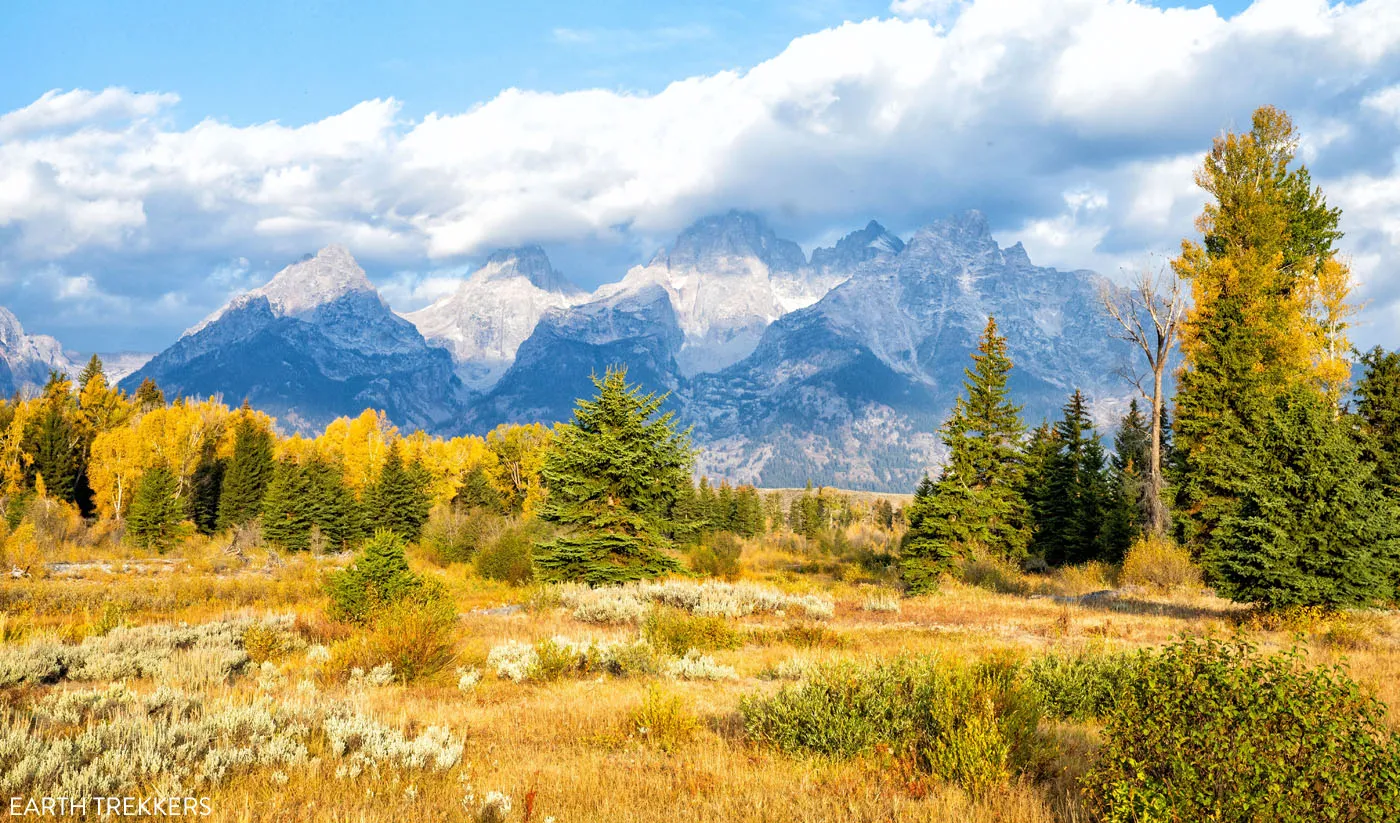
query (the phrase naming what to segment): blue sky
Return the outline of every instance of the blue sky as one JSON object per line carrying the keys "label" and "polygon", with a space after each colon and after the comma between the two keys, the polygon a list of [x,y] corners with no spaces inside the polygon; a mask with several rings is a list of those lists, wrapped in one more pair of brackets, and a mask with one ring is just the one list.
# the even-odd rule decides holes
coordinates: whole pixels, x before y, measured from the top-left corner
{"label": "blue sky", "polygon": [[809,250],[874,217],[905,236],[930,220],[968,207],[985,210],[1002,242],[1023,240],[1037,263],[1113,272],[1175,249],[1200,205],[1190,172],[1214,134],[1246,123],[1252,107],[1271,102],[1288,108],[1304,133],[1303,155],[1344,215],[1348,249],[1371,305],[1361,340],[1387,343],[1384,330],[1400,324],[1400,287],[1391,261],[1400,259],[1400,4],[1385,0],[1329,5],[1323,0],[1150,4],[1128,0],[933,0],[663,3],[486,3],[154,2],[7,3],[0,27],[0,300],[32,331],[53,334],[76,351],[162,348],[236,292],[260,284],[287,262],[330,241],[348,244],[395,308],[412,310],[441,294],[494,247],[541,242],[564,272],[589,288],[619,277],[694,218],[730,207],[754,209]]}
{"label": "blue sky", "polygon": [[[274,120],[296,125],[317,120],[376,96],[402,99],[404,117],[420,117],[432,111],[461,111],[510,87],[559,92],[594,87],[656,92],[675,79],[752,66],[780,52],[793,38],[847,21],[889,15],[889,3],[869,0],[713,0],[687,3],[596,0],[589,2],[399,0],[395,3],[249,0],[183,3],[155,0],[7,3],[5,48],[0,51],[0,111],[20,108],[51,89],[124,87],[135,90],[177,91],[183,100],[176,120],[187,125],[208,116],[242,125]],[[1222,14],[1234,14],[1248,4],[1242,0],[1213,3]],[[1199,7],[1206,3],[1173,2],[1156,5]]]}

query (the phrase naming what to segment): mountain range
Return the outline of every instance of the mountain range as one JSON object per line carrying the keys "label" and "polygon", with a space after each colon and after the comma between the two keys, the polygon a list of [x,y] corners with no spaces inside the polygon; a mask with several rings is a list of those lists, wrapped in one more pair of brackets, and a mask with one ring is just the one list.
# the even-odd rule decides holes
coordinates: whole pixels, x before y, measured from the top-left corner
{"label": "mountain range", "polygon": [[[501,423],[568,420],[575,398],[591,393],[590,375],[626,363],[631,381],[671,394],[666,403],[693,432],[703,473],[771,487],[817,483],[884,491],[906,491],[943,456],[936,429],[950,407],[986,318],[995,315],[1015,364],[1011,386],[1029,424],[1057,415],[1067,395],[1078,387],[1091,397],[1102,423],[1110,422],[1130,393],[1118,373],[1132,356],[1099,307],[1100,292],[1111,285],[1094,273],[1035,267],[1019,243],[1002,249],[976,211],[932,223],[903,241],[874,221],[809,256],[752,213],[733,211],[699,220],[648,261],[589,294],[560,274],[537,245],[497,251],[446,296],[424,309],[399,315],[391,311],[346,249],[332,245],[280,271],[266,285],[236,297],[121,382],[129,390],[150,376],[171,396],[217,394],[234,403],[243,398],[275,415],[286,430],[311,431],[367,407],[382,408],[397,425],[445,434],[482,433]],[[64,355],[53,338],[29,337],[0,309],[0,363],[30,384]]]}

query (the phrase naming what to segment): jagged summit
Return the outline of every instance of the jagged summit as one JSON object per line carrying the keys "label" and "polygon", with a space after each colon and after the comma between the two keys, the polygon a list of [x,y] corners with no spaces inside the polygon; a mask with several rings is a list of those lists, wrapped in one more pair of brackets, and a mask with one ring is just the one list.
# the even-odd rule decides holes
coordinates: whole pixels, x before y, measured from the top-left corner
{"label": "jagged summit", "polygon": [[683,230],[669,249],[659,254],[653,263],[662,262],[672,269],[687,270],[722,267],[726,258],[759,260],[773,272],[796,272],[806,264],[806,256],[795,242],[779,238],[760,216],[751,212],[732,210],[723,215],[715,215],[702,218]]}
{"label": "jagged summit", "polygon": [[420,310],[403,314],[431,344],[449,351],[464,384],[475,389],[488,389],[513,362],[518,348],[546,312],[574,305],[588,298],[586,294],[553,268],[544,250],[535,245],[496,251],[452,293]]}
{"label": "jagged summit", "polygon": [[72,375],[78,372],[57,339],[47,335],[27,334],[17,317],[5,307],[0,306],[0,394],[8,395],[16,391],[31,393],[43,387],[52,371]]}
{"label": "jagged summit", "polygon": [[284,317],[302,315],[348,294],[361,293],[377,295],[376,290],[347,248],[339,244],[330,244],[313,255],[308,254],[299,261],[280,270],[268,283],[238,296],[186,332],[185,337],[195,334],[233,308],[244,306],[260,298],[266,299],[274,315]]}
{"label": "jagged summit", "polygon": [[490,255],[483,266],[475,272],[463,283],[463,287],[473,280],[499,282],[522,277],[537,288],[550,292],[569,295],[582,293],[582,290],[554,268],[544,250],[538,244],[498,250]]}
{"label": "jagged summit", "polygon": [[871,220],[865,228],[847,234],[836,243],[834,247],[814,249],[811,258],[811,267],[818,271],[843,271],[848,272],[863,263],[887,255],[898,255],[906,246],[901,239],[890,233],[877,221]]}

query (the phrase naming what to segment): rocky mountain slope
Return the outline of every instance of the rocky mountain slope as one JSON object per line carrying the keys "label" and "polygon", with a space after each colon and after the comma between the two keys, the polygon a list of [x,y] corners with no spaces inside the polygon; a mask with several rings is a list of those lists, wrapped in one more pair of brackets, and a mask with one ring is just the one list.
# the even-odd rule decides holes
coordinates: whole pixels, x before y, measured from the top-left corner
{"label": "rocky mountain slope", "polygon": [[29,395],[42,389],[52,371],[75,375],[79,373],[57,340],[51,336],[27,334],[14,314],[0,305],[0,396],[9,396],[17,392]]}
{"label": "rocky mountain slope", "polygon": [[721,370],[751,353],[766,327],[779,317],[816,302],[834,286],[849,277],[855,266],[870,257],[897,249],[903,245],[876,223],[843,239],[835,249],[819,249],[810,263],[797,243],[779,238],[758,215],[733,210],[726,214],[704,218],[684,230],[670,247],[658,253],[647,265],[632,268],[619,283],[604,286],[597,292],[601,298],[657,285],[668,293],[685,339],[676,359],[683,375]]}
{"label": "rocky mountain slope", "polygon": [[448,349],[464,383],[471,389],[488,390],[514,361],[519,347],[530,336],[542,316],[552,309],[566,308],[587,300],[587,294],[554,270],[541,247],[530,246],[495,252],[483,266],[463,281],[455,292],[418,311],[403,314],[431,344]]}
{"label": "rocky mountain slope", "polygon": [[941,446],[935,433],[961,386],[965,366],[989,315],[996,316],[1015,367],[1010,386],[1028,424],[1057,416],[1067,394],[1080,387],[1093,399],[1106,423],[1126,401],[1128,391],[1118,372],[1132,355],[1098,305],[1105,280],[1088,271],[1065,272],[1034,266],[1019,243],[1004,250],[994,241],[982,214],[970,212],[921,229],[898,254],[879,256],[860,265],[853,276],[812,306],[785,316],[770,326],[752,355],[718,374],[698,376],[685,390],[684,405],[706,450],[702,461],[711,473],[770,486],[802,485],[807,479],[853,488],[898,490],[912,488],[924,471],[939,461]]}
{"label": "rocky mountain slope", "polygon": [[130,392],[146,377],[152,377],[170,397],[220,395],[229,403],[245,400],[277,417],[282,428],[298,431],[316,430],[339,415],[354,415],[369,407],[384,409],[398,426],[438,431],[454,426],[467,396],[446,350],[429,346],[413,325],[390,311],[346,248],[333,245],[279,272],[269,283],[235,298],[119,384]]}

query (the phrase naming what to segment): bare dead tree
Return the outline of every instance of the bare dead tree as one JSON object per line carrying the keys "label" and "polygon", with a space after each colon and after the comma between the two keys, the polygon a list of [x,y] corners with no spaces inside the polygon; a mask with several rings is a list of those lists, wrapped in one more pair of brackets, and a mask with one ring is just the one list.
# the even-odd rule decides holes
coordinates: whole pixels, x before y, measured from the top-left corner
{"label": "bare dead tree", "polygon": [[1150,391],[1143,386],[1144,375],[1129,378],[1151,406],[1151,436],[1149,465],[1147,469],[1147,517],[1149,530],[1156,535],[1164,534],[1169,524],[1163,495],[1162,438],[1165,401],[1163,383],[1171,350],[1176,342],[1187,304],[1187,296],[1181,281],[1169,267],[1163,266],[1155,269],[1144,267],[1135,272],[1131,283],[1125,288],[1115,288],[1107,284],[1100,294],[1105,310],[1123,329],[1118,337],[1137,346],[1145,356],[1151,379]]}

